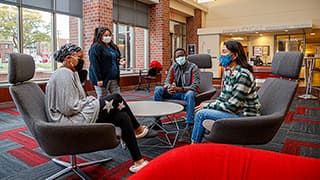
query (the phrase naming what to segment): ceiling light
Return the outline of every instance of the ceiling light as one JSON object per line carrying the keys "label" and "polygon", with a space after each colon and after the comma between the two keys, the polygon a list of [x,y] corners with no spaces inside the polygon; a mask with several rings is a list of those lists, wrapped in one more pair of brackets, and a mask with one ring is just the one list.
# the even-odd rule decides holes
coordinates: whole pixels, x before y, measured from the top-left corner
{"label": "ceiling light", "polygon": [[316,33],[312,32],[309,34],[312,36],[316,35]]}
{"label": "ceiling light", "polygon": [[283,30],[286,32],[288,32],[288,30]]}
{"label": "ceiling light", "polygon": [[216,0],[197,0],[198,3],[203,3],[214,2]]}
{"label": "ceiling light", "polygon": [[240,37],[233,37],[230,39],[237,40],[244,40],[244,38]]}

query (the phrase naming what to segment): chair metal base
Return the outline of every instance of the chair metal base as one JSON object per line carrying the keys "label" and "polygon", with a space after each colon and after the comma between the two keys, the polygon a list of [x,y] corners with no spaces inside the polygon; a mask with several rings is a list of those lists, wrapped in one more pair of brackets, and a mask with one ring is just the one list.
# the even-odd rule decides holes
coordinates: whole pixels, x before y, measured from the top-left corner
{"label": "chair metal base", "polygon": [[70,163],[68,162],[62,161],[55,158],[52,159],[52,161],[61,166],[65,167],[66,168],[53,175],[45,179],[48,180],[52,180],[57,178],[71,171],[72,171],[82,179],[85,180],[92,179],[84,173],[80,168],[83,167],[92,165],[100,163],[105,162],[112,160],[112,158],[110,157],[105,159],[93,161],[90,161],[85,163],[77,164],[76,161],[76,155],[70,155]]}
{"label": "chair metal base", "polygon": [[311,94],[305,94],[303,95],[298,96],[299,98],[306,99],[317,99],[319,98]]}

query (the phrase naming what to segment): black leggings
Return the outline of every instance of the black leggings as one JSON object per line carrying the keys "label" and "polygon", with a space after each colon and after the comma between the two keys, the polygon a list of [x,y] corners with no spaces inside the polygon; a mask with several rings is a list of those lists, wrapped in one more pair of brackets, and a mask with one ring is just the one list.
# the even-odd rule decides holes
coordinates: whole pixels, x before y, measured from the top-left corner
{"label": "black leggings", "polygon": [[[100,98],[100,109],[99,116],[96,122],[99,123],[111,123],[121,128],[121,137],[126,144],[129,150],[133,160],[136,161],[142,159],[142,156],[137,143],[134,130],[141,126],[140,125],[133,114],[126,102],[122,97],[120,94],[115,93]],[[109,102],[110,104],[112,100],[112,107],[110,106],[106,106],[106,100],[108,104]]]}

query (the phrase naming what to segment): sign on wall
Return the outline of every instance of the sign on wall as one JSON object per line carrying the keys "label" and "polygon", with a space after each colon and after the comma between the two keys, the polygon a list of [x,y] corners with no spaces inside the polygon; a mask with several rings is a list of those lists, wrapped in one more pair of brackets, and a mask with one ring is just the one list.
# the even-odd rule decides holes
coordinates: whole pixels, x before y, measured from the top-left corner
{"label": "sign on wall", "polygon": [[188,47],[188,54],[191,55],[196,53],[196,49],[194,48],[196,48],[195,44],[188,44],[187,49]]}

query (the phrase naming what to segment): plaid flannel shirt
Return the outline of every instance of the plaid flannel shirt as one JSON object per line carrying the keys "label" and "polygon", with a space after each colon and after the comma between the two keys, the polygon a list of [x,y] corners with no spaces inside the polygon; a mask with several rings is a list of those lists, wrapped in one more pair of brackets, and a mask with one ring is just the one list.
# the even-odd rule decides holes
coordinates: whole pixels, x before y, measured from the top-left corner
{"label": "plaid flannel shirt", "polygon": [[252,73],[247,69],[243,68],[239,65],[237,65],[232,73],[230,69],[225,71],[225,75],[223,81],[224,86],[219,97],[217,98],[215,102],[207,104],[204,108],[214,109],[231,113],[240,115],[241,116],[259,116],[261,107],[256,90],[256,86],[255,79]]}

